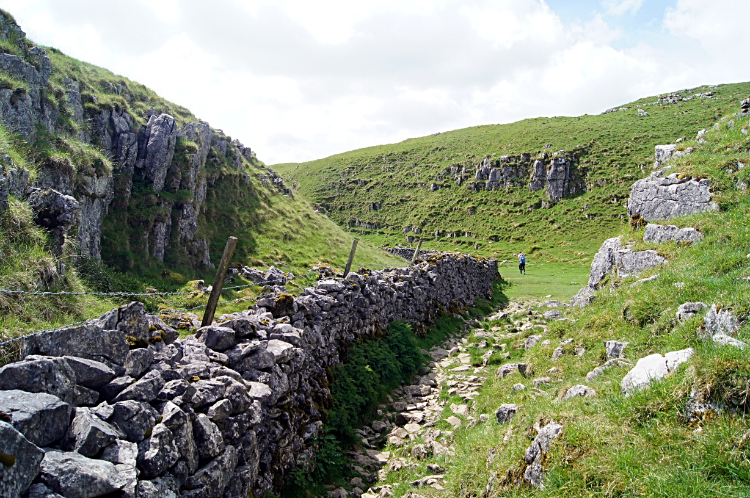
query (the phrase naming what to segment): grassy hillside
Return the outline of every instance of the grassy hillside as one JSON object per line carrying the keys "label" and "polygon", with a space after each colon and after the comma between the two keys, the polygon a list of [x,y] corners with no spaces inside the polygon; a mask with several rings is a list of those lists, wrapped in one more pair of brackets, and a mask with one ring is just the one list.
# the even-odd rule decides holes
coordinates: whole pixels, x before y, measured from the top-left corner
{"label": "grassy hillside", "polygon": [[[43,170],[52,170],[69,179],[73,187],[87,183],[87,176],[114,174],[115,196],[102,225],[102,264],[78,257],[74,241],[77,227],[71,228],[62,254],[52,254],[49,233],[35,225],[33,213],[25,200],[11,197],[8,209],[0,210],[0,290],[32,292],[132,292],[189,290],[188,280],[203,278],[210,284],[214,277],[214,269],[197,270],[186,250],[174,237],[163,262],[148,256],[143,239],[155,219],[169,217],[173,207],[193,200],[191,191],[170,189],[154,192],[152,186],[135,178],[130,199],[119,194],[119,165],[98,145],[90,128],[102,110],[130,113],[137,130],[147,123],[149,112],[172,114],[179,127],[199,120],[189,110],[163,99],[147,87],[108,70],[70,57],[54,48],[45,47],[52,66],[48,87],[43,92],[44,105],[58,112],[53,132],[39,124],[32,142],[0,125],[0,156],[10,155],[10,161],[3,160],[6,166],[29,169],[31,185]],[[198,236],[207,240],[212,262],[217,265],[229,235],[239,238],[232,265],[250,265],[263,270],[273,265],[299,276],[310,272],[311,266],[319,263],[343,269],[354,239],[326,217],[317,213],[304,199],[289,197],[267,180],[269,169],[254,156],[237,158],[218,153],[212,145],[205,167],[198,172],[198,181],[205,179],[210,184],[198,217]],[[42,296],[0,293],[0,340],[93,317],[133,297],[61,296]],[[0,50],[36,65],[29,51],[34,42],[19,38],[12,15],[0,10],[9,31],[0,37]],[[363,240],[358,247],[353,267],[401,266],[405,263]],[[196,298],[150,296],[144,300],[151,311],[205,304],[206,295]],[[198,146],[180,136],[169,173],[179,175]],[[68,79],[78,81],[83,107],[83,121],[77,121],[67,97]],[[12,89],[20,95],[28,92],[28,86],[0,70],[0,89]],[[262,290],[255,285],[240,292],[226,291],[223,295],[225,302],[240,297],[250,299]],[[307,285],[314,279],[312,275],[289,284],[291,292]],[[247,307],[247,301],[219,308],[219,313]],[[248,284],[240,276],[234,285]],[[0,364],[8,351],[0,350]],[[220,136],[227,144],[232,137]]]}
{"label": "grassy hillside", "polygon": [[[493,370],[503,363],[528,362],[530,374],[495,377],[491,370],[471,408],[470,417],[490,416],[488,422],[472,426],[463,415],[463,426],[454,433],[455,456],[441,455],[410,462],[411,443],[405,447],[386,446],[392,457],[408,458],[401,470],[389,473],[385,482],[394,485],[394,497],[409,496],[409,482],[434,473],[426,465],[437,464],[446,470],[443,493],[426,487],[417,492],[423,496],[489,497],[504,496],[565,497],[623,496],[694,497],[713,496],[741,497],[750,495],[750,423],[746,415],[748,410],[750,350],[718,345],[699,337],[704,313],[680,323],[674,315],[681,303],[699,301],[731,310],[743,324],[735,337],[746,342],[750,341],[750,253],[750,199],[746,193],[750,175],[750,119],[732,116],[709,132],[707,144],[686,143],[700,148],[692,155],[672,162],[672,171],[710,178],[722,210],[669,221],[680,226],[697,227],[706,237],[693,245],[647,244],[642,241],[643,231],[621,230],[620,235],[639,249],[654,249],[670,261],[666,266],[619,282],[613,292],[602,290],[593,304],[583,310],[567,309],[565,321],[543,320],[540,315],[529,317],[528,308],[541,313],[550,309],[527,303],[505,320],[482,322],[481,335],[469,334],[468,343],[476,345],[490,333],[487,348],[468,346],[474,366],[480,366],[483,353],[504,344],[511,357],[491,362]],[[695,356],[664,379],[629,397],[622,395],[619,384],[631,366],[615,366],[593,381],[586,381],[587,373],[606,361],[604,340],[628,341],[623,360],[631,364],[650,354],[695,348]],[[563,425],[562,434],[545,457],[546,480],[544,490],[512,484],[523,471],[524,452],[536,435],[531,426],[553,420]],[[443,385],[441,399],[446,406],[436,429],[454,430],[444,419],[453,414],[448,406],[466,402]],[[494,412],[501,403],[518,403],[520,410],[510,423],[499,425],[494,419]],[[597,391],[594,397],[562,400],[568,388],[582,383]],[[524,351],[523,342],[534,333],[551,342]],[[691,416],[690,403],[709,403],[712,407],[701,415]],[[552,359],[553,350],[568,339],[560,359]],[[659,273],[655,280],[631,286],[636,279]],[[540,326],[518,331],[519,323],[548,326],[546,333]],[[447,370],[450,380],[464,378]],[[512,388],[516,383],[524,384],[524,391]],[[547,384],[533,381],[548,376]]]}
{"label": "grassy hillside", "polygon": [[[681,137],[694,138],[699,130],[712,126],[716,120],[738,106],[739,101],[750,93],[750,82],[679,91],[683,97],[713,91],[713,98],[697,98],[672,104],[644,105],[658,100],[658,96],[647,97],[625,105],[628,109],[602,115],[571,117],[541,117],[504,125],[486,125],[406,140],[399,143],[365,148],[301,164],[280,164],[272,166],[309,201],[326,209],[333,220],[377,244],[392,245],[407,242],[403,227],[421,227],[428,248],[457,249],[488,255],[496,254],[502,260],[521,250],[531,255],[530,263],[585,263],[598,248],[606,234],[619,229],[623,222],[623,208],[633,181],[652,169],[655,145],[673,142]],[[541,208],[547,198],[543,190],[531,193],[527,186],[499,190],[472,192],[465,185],[459,186],[446,175],[442,181],[439,176],[453,166],[466,169],[472,177],[476,166],[489,156],[493,161],[504,155],[517,156],[527,152],[533,158],[542,153],[560,150],[578,155],[575,170],[584,178],[587,192],[566,198],[548,208]],[[461,234],[456,238],[434,237],[435,230]],[[354,226],[357,221],[378,227],[370,229]],[[433,182],[442,186],[439,191],[429,191]],[[649,116],[638,116],[638,108],[647,111]],[[379,210],[371,210],[371,203],[380,203]]]}

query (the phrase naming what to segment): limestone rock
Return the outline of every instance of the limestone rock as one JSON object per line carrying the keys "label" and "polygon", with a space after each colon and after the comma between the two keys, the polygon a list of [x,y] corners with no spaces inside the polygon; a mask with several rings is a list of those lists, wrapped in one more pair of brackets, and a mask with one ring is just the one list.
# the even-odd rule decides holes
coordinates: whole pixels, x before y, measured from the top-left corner
{"label": "limestone rock", "polygon": [[681,321],[687,320],[695,316],[707,308],[707,304],[700,302],[687,302],[680,305],[676,314],[677,319]]}
{"label": "limestone rock", "polygon": [[691,357],[694,351],[691,347],[686,349],[671,352],[664,355],[658,354],[653,354],[640,359],[636,364],[621,381],[621,388],[624,394],[628,395],[638,390],[646,387],[653,381],[662,379]]}
{"label": "limestone rock", "polygon": [[149,348],[139,348],[130,350],[125,361],[124,366],[126,375],[136,378],[140,376],[152,363],[154,359],[154,351]]}
{"label": "limestone rock", "polygon": [[562,431],[562,426],[554,422],[551,422],[541,429],[529,448],[525,451],[525,459],[527,466],[524,472],[524,480],[536,488],[543,489],[544,462],[553,442],[557,439]]}
{"label": "limestone rock", "polygon": [[138,444],[138,453],[137,462],[144,478],[150,479],[158,476],[171,467],[178,459],[180,455],[172,433],[165,425],[160,423],[153,427],[151,436]]}
{"label": "limestone rock", "polygon": [[130,400],[115,403],[111,423],[125,434],[127,440],[136,443],[142,441],[154,426],[159,415],[158,412],[146,403]]}
{"label": "limestone rock", "polygon": [[0,411],[11,417],[10,423],[32,443],[38,446],[47,446],[61,439],[65,434],[70,419],[71,407],[55,396],[44,393],[30,393],[18,390],[0,391]]}
{"label": "limestone rock", "polygon": [[63,358],[40,358],[12,363],[0,368],[0,389],[10,390],[17,389],[33,393],[49,393],[59,398],[66,403],[72,402],[75,386],[75,374]]}
{"label": "limestone rock", "polygon": [[80,211],[80,204],[75,198],[69,195],[65,195],[53,189],[32,189],[28,195],[27,200],[34,213],[34,219],[36,224],[49,230],[54,242],[54,250],[56,254],[61,254],[66,234],[73,224],[77,222]]}
{"label": "limestone rock", "polygon": [[15,497],[21,496],[30,486],[40,470],[40,464],[44,456],[44,452],[30,442],[10,424],[0,421],[0,453],[4,457],[0,467],[0,496]]}
{"label": "limestone rock", "polygon": [[224,351],[235,346],[235,331],[231,328],[220,326],[209,325],[201,328],[196,332],[196,339],[204,343],[207,347],[217,351]]}
{"label": "limestone rock", "polygon": [[609,341],[605,341],[604,346],[605,344],[606,355],[607,359],[618,358],[622,357],[623,352],[625,348],[630,342],[622,342],[611,340]]}
{"label": "limestone rock", "polygon": [[718,205],[710,199],[709,180],[696,180],[684,175],[675,173],[663,178],[660,172],[655,172],[648,177],[634,183],[628,203],[628,216],[639,215],[646,221],[665,220],[680,216],[684,216],[701,212],[718,210]]}
{"label": "limestone rock", "polygon": [[113,463],[88,458],[78,453],[72,452],[63,452],[56,450],[47,450],[41,464],[41,473],[39,478],[48,488],[68,498],[89,498],[104,495],[122,489],[127,482],[117,471]]}
{"label": "limestone rock", "polygon": [[89,409],[83,408],[76,408],[75,415],[67,433],[66,440],[63,445],[64,449],[77,452],[88,457],[95,457],[102,449],[115,441],[121,435],[114,427],[91,413]]}
{"label": "limestone rock", "polygon": [[631,251],[627,249],[622,249],[615,252],[617,273],[619,278],[627,278],[631,276],[638,275],[644,271],[658,267],[667,263],[666,259],[653,250],[637,251]]}
{"label": "limestone rock", "polygon": [[495,412],[496,417],[499,424],[503,424],[508,422],[515,416],[519,409],[519,406],[515,404],[502,404]]}
{"label": "limestone rock", "polygon": [[183,492],[181,496],[187,498],[218,498],[222,496],[225,488],[229,483],[232,473],[235,469],[238,461],[236,449],[232,446],[227,446],[223,454],[217,457],[189,478],[186,484],[193,490]]}
{"label": "limestone rock", "polygon": [[102,387],[113,379],[116,375],[113,369],[101,362],[89,359],[72,356],[65,356],[63,357],[74,372],[77,384],[90,388],[95,389]]}
{"label": "limestone rock", "polygon": [[719,309],[714,303],[705,316],[703,325],[704,335],[711,337],[721,334],[731,336],[736,334],[740,327],[737,317],[733,314],[731,310],[725,309]]}
{"label": "limestone rock", "polygon": [[575,385],[567,390],[566,394],[564,395],[563,400],[568,400],[575,397],[592,397],[596,396],[596,391],[593,389],[585,385]]}
{"label": "limestone rock", "polygon": [[142,168],[144,177],[152,181],[154,191],[158,192],[162,190],[168,169],[172,161],[177,137],[177,127],[175,119],[171,116],[166,114],[161,114],[157,116],[152,115],[149,119],[145,132],[146,139],[144,143],[144,152],[138,155],[144,157],[142,164],[136,166]]}
{"label": "limestone rock", "polygon": [[129,346],[124,333],[116,330],[104,330],[93,319],[84,324],[60,330],[34,335],[25,340],[22,349],[22,356],[33,355],[45,355],[57,357],[70,356],[90,359],[104,363],[111,367],[115,365],[123,365],[129,351]]}
{"label": "limestone rock", "polygon": [[687,242],[692,243],[703,239],[703,234],[697,230],[691,227],[683,228],[679,228],[674,225],[660,225],[651,223],[646,226],[643,240],[646,242],[659,243],[663,243],[672,241],[677,242]]}

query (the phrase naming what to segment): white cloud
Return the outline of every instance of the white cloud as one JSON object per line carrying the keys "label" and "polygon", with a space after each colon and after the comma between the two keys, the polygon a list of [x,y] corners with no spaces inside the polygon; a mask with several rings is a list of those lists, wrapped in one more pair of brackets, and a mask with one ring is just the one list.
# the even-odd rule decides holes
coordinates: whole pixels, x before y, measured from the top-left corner
{"label": "white cloud", "polygon": [[[748,18],[748,2],[679,0],[664,18],[664,31],[651,39],[651,44],[666,39],[670,45],[650,45],[638,39],[638,32],[612,25],[612,19],[595,13],[587,22],[565,22],[542,0],[369,0],[365,1],[183,0],[108,2],[93,0],[0,0],[0,6],[14,14],[32,39],[139,81],[256,150],[260,158],[269,163],[315,159],[355,148],[474,125],[513,121],[533,116],[593,113],[643,96],[701,84],[747,79],[747,71],[736,55],[750,51],[750,38],[743,35],[743,19]],[[637,0],[604,3],[611,13],[636,13],[643,3]],[[632,46],[618,47],[626,39]]]}
{"label": "white cloud", "polygon": [[606,4],[608,8],[608,13],[612,15],[620,16],[628,12],[635,14],[640,8],[644,0],[607,0]]}

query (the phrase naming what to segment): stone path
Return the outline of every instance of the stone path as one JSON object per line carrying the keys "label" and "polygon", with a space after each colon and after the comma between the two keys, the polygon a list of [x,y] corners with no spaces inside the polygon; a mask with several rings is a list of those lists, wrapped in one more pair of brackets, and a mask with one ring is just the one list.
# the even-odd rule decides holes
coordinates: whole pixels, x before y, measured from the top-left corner
{"label": "stone path", "polygon": [[[360,450],[349,453],[353,470],[360,475],[352,479],[348,490],[342,487],[329,491],[329,496],[339,498],[350,496],[366,498],[385,498],[393,495],[393,485],[384,484],[389,473],[411,467],[416,469],[419,461],[433,455],[455,456],[453,445],[454,432],[464,426],[470,427],[488,421],[489,415],[474,416],[473,402],[487,378],[496,375],[504,376],[518,370],[524,371],[526,364],[487,365],[494,352],[510,359],[505,343],[490,345],[486,339],[502,340],[518,338],[511,347],[528,349],[538,343],[544,345],[543,336],[547,330],[547,320],[561,319],[560,309],[565,305],[556,301],[518,301],[508,303],[486,320],[501,320],[508,317],[523,317],[510,324],[485,330],[479,328],[482,317],[466,322],[459,337],[453,337],[443,344],[423,352],[433,359],[414,380],[413,384],[397,389],[385,404],[379,406],[377,419],[357,431],[361,438]],[[443,482],[450,469],[449,463],[444,469],[434,463],[427,467],[431,474],[409,483],[415,489],[427,487],[437,491],[444,490]],[[481,357],[482,365],[472,366],[469,350],[472,346],[486,350]],[[435,425],[447,407],[450,415],[445,419],[454,430],[440,430]],[[459,395],[463,403],[450,403],[439,398],[443,389],[452,398]],[[543,386],[545,378],[535,380],[533,391],[545,396],[549,395],[537,386]],[[533,310],[540,305],[549,307],[549,311],[543,313]],[[473,332],[475,340],[472,344],[465,338]],[[530,329],[537,333],[523,339]],[[411,493],[411,498],[419,498],[419,494]]]}

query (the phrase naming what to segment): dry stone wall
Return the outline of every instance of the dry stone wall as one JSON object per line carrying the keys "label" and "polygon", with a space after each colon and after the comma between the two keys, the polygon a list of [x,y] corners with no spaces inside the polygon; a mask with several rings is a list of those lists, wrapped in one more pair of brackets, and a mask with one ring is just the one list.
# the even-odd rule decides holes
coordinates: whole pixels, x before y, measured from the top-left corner
{"label": "dry stone wall", "polygon": [[153,497],[174,496],[210,498],[259,496],[280,490],[290,470],[315,458],[312,442],[323,426],[325,409],[332,403],[327,370],[340,362],[339,351],[356,338],[374,335],[396,320],[408,320],[419,333],[442,313],[459,310],[491,294],[493,281],[499,278],[496,261],[461,255],[433,254],[417,266],[367,274],[350,273],[346,279],[323,280],[296,297],[285,294],[264,296],[253,309],[221,317],[217,322],[184,338],[157,317],[145,314],[142,303],[133,302],[77,327],[40,334],[23,343],[23,360],[0,368],[0,450],[13,458],[14,465],[0,465],[0,496],[57,496],[93,497],[116,492],[127,497]]}

